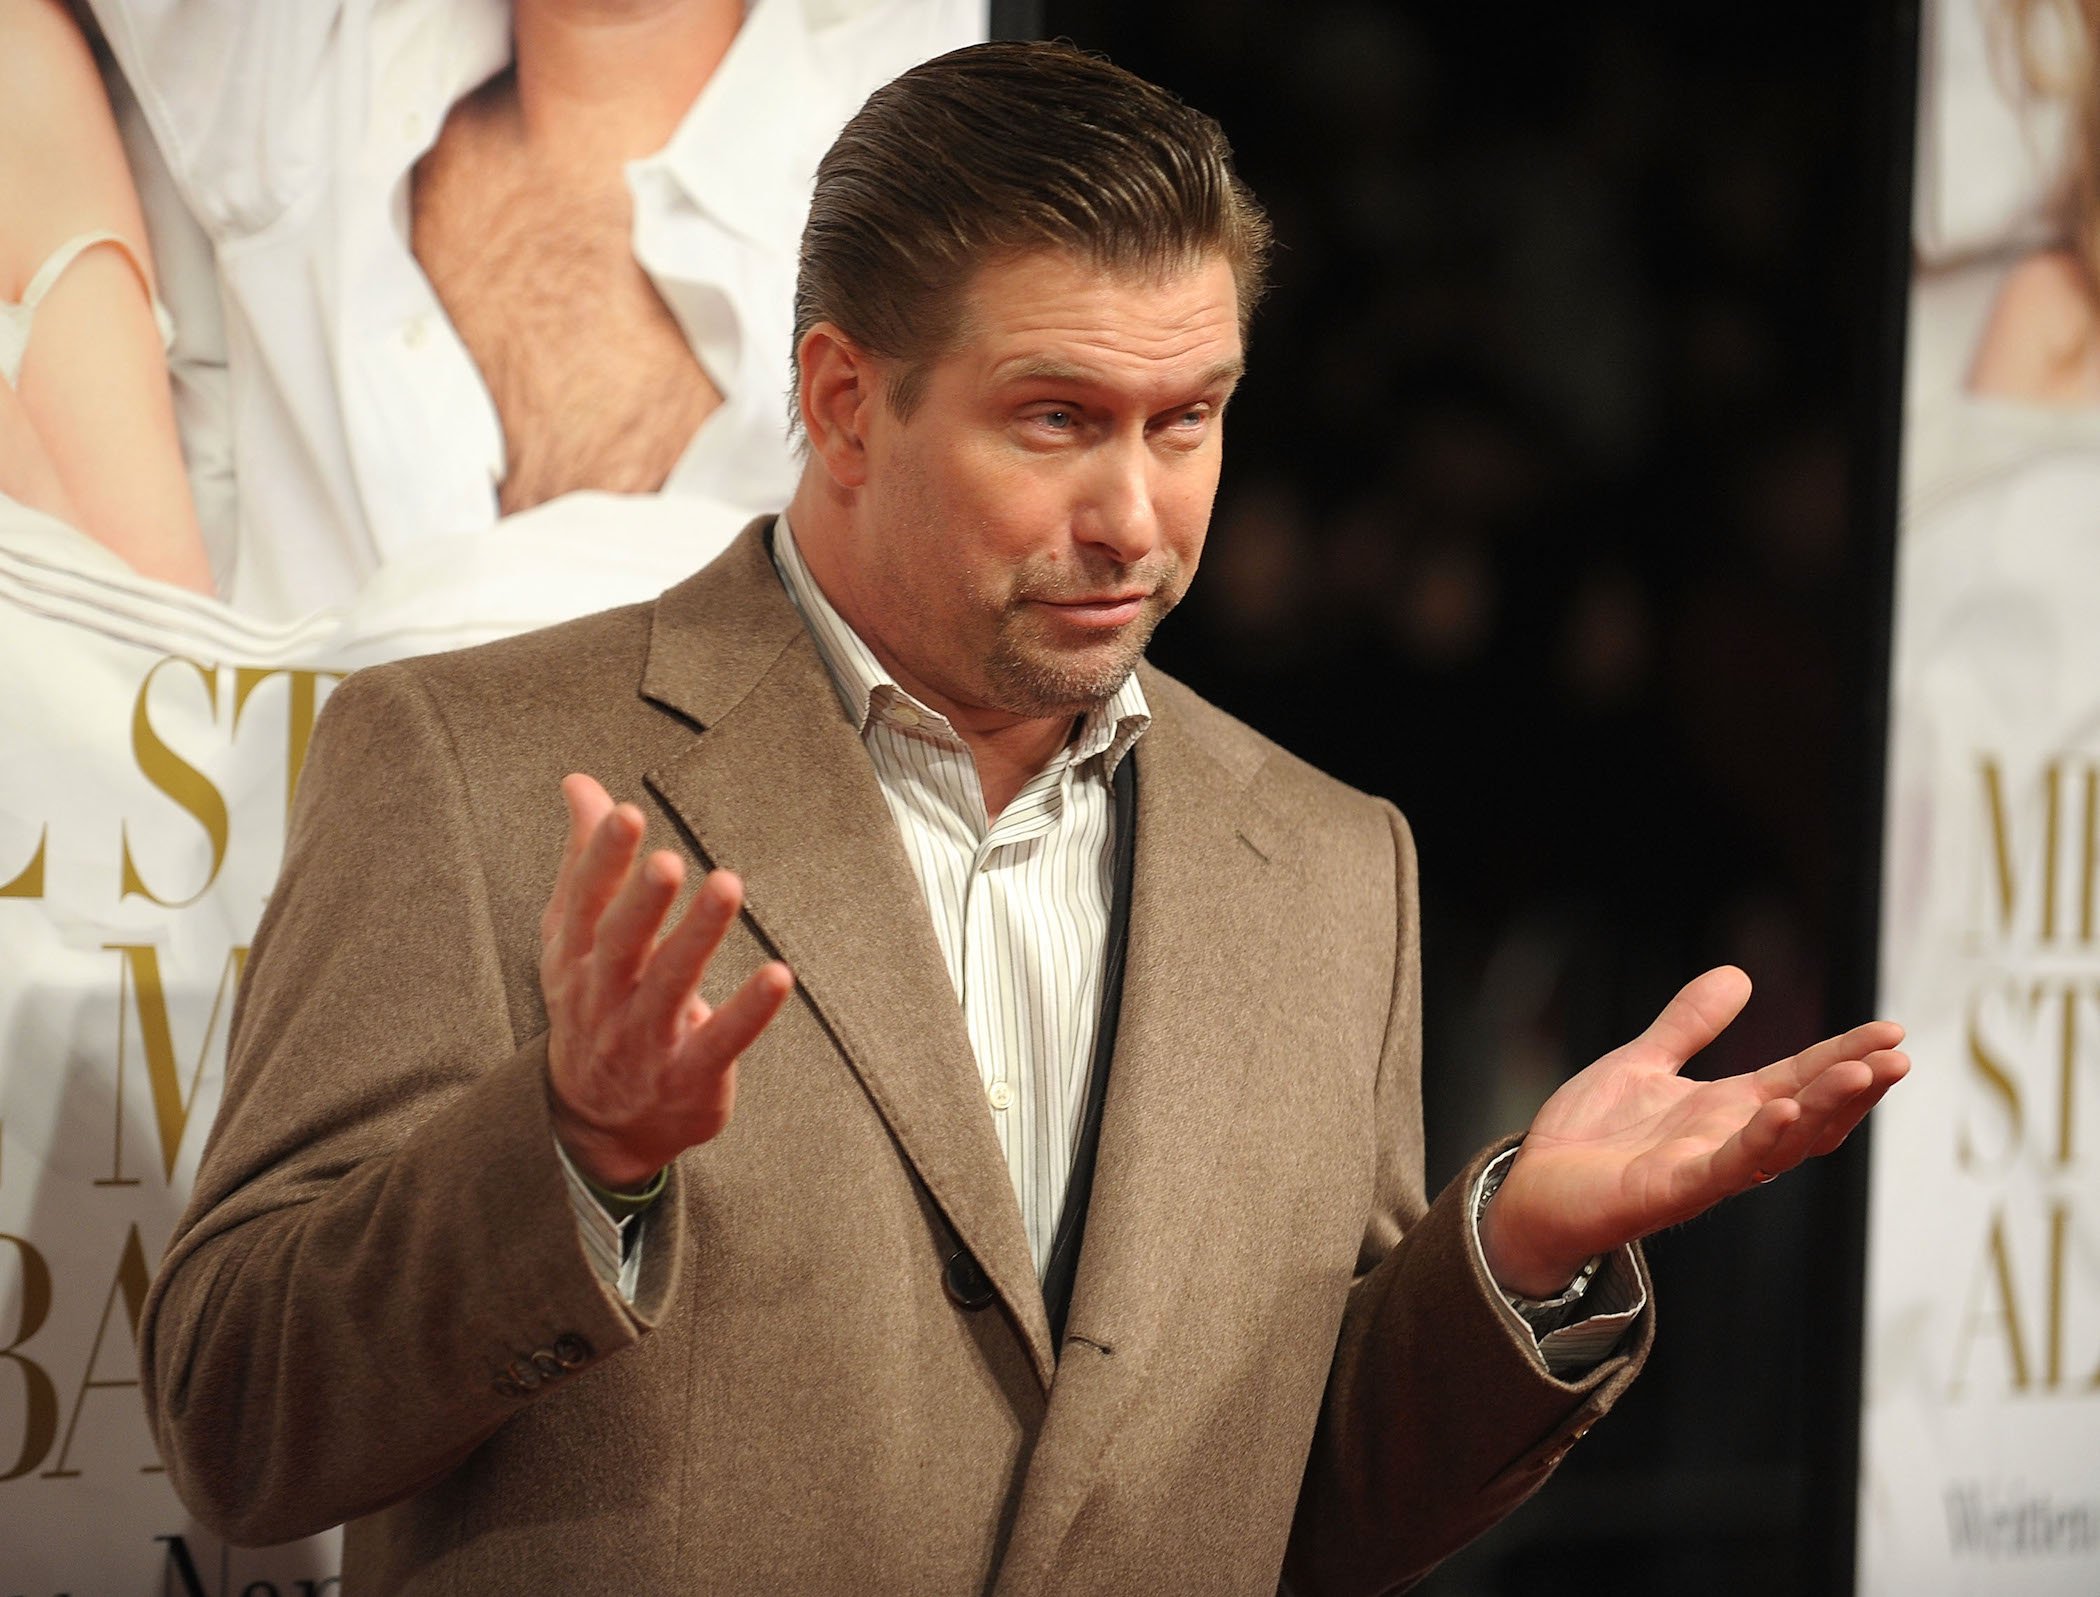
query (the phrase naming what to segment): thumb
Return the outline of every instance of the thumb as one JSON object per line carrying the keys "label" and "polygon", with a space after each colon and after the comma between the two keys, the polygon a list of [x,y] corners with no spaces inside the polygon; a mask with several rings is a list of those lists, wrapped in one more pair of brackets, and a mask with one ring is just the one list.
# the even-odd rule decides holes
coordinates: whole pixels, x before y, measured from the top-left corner
{"label": "thumb", "polygon": [[596,779],[586,773],[572,772],[563,779],[559,789],[568,814],[568,831],[552,892],[541,921],[542,942],[550,942],[567,911],[571,880],[593,832],[614,805],[609,793]]}
{"label": "thumb", "polygon": [[1746,973],[1734,966],[1720,966],[1703,973],[1684,986],[1643,1033],[1638,1042],[1665,1055],[1670,1070],[1675,1071],[1714,1040],[1735,1019],[1749,999],[1752,984]]}

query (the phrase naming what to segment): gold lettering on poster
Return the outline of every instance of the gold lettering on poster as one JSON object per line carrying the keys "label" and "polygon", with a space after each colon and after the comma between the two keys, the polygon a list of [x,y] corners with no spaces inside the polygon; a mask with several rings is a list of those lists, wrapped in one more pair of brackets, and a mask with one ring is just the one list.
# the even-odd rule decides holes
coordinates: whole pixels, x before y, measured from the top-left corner
{"label": "gold lettering on poster", "polygon": [[2080,877],[2080,941],[2091,945],[2096,939],[2096,901],[2100,901],[2100,765],[2089,764],[2084,773],[2083,791],[2082,870]]}
{"label": "gold lettering on poster", "polygon": [[2057,929],[2062,767],[2061,761],[2051,761],[2044,773],[2044,838],[2041,869],[2041,942],[2054,941]]}
{"label": "gold lettering on poster", "polygon": [[52,1446],[57,1431],[58,1403],[56,1388],[47,1372],[19,1349],[39,1332],[50,1312],[53,1299],[51,1272],[40,1251],[24,1237],[0,1233],[0,1243],[12,1244],[19,1262],[21,1285],[19,1318],[11,1338],[0,1350],[0,1358],[20,1371],[25,1397],[22,1441],[13,1465],[0,1474],[0,1482],[17,1479],[33,1472]]}
{"label": "gold lettering on poster", "polygon": [[123,1174],[124,1100],[131,1016],[136,1013],[140,1046],[153,1105],[165,1179],[171,1179],[191,1116],[197,1090],[221,1020],[244,972],[247,946],[231,947],[223,964],[205,1030],[185,1087],[181,1077],[158,949],[154,945],[106,944],[104,950],[120,955],[113,1160],[111,1174],[94,1182],[96,1186],[137,1186],[138,1179]]}
{"label": "gold lettering on poster", "polygon": [[161,737],[150,719],[150,691],[155,680],[168,666],[183,666],[194,672],[203,684],[207,703],[215,720],[218,712],[218,677],[214,668],[178,655],[158,660],[141,681],[132,714],[132,747],[137,766],[151,784],[198,821],[211,845],[211,863],[203,881],[187,897],[165,898],[148,886],[139,871],[132,852],[128,825],[122,829],[121,897],[142,896],[162,907],[179,908],[194,904],[209,890],[223,865],[230,835],[230,822],[225,798],[204,773],[177,754]]}
{"label": "gold lettering on poster", "polygon": [[290,812],[321,704],[320,680],[339,681],[348,673],[308,669],[239,667],[234,674],[233,723],[237,732],[241,715],[256,688],[277,677],[289,678],[286,775],[286,809]]}
{"label": "gold lettering on poster", "polygon": [[[2081,1242],[2080,1219],[2087,1194],[2074,1180],[2084,1148],[2076,1132],[2083,1108],[2076,1084],[2096,1054],[2094,1009],[2100,1006],[2100,980],[2048,979],[2025,984],[2007,979],[1972,999],[1968,1050],[1972,1067],[2002,1110],[2003,1127],[1981,1176],[1998,1181],[2024,1161],[2051,1183],[2074,1183],[2050,1196],[2044,1208],[1998,1201],[1965,1304],[1949,1397],[1961,1396],[1975,1340],[1994,1324],[2004,1329],[2010,1389],[2063,1392],[2074,1378],[2067,1365],[2077,1354],[2066,1344],[2071,1325],[2089,1322],[2092,1305],[2100,1305],[2100,1271],[2093,1268],[2094,1250]],[[1960,1168],[1974,1170],[1985,1163],[1966,1118],[1958,1132],[1957,1157]],[[2023,1290],[2014,1263],[2017,1243],[2019,1253],[2044,1260],[2044,1272]],[[2031,1102],[2046,1108],[2053,1103],[2057,1126],[2035,1125],[2030,1141],[2023,1106]],[[2042,1312],[2037,1345],[2024,1334],[2032,1322],[2022,1308],[2038,1297]],[[2000,1037],[1982,1021],[2012,1015],[2012,1037]],[[2083,1391],[2100,1391],[2100,1367],[2083,1376]],[[2032,1087],[2053,1077],[2054,1090],[2022,1094],[2023,1077]]]}
{"label": "gold lettering on poster", "polygon": [[[1993,1162],[2001,1169],[2010,1165],[2019,1148],[2023,1132],[2023,1112],[2019,1086],[2015,1076],[1998,1051],[1998,1043],[1986,1034],[1980,1012],[1982,994],[1976,995],[1971,1001],[1966,1051],[1971,1068],[1993,1098],[2001,1102],[2006,1125],[2002,1158]],[[1959,1127],[1957,1157],[1963,1168],[1972,1168],[1981,1162],[1968,1117],[1964,1116]],[[2010,994],[2017,996],[2011,984],[2006,984]]]}
{"label": "gold lettering on poster", "polygon": [[[2085,1286],[2100,1289],[2100,1282],[2091,1271],[2092,1250],[2080,1246],[2073,1205],[2060,1199],[2050,1205],[2048,1224],[2044,1380],[2046,1390],[2061,1391],[2066,1385],[2066,1334],[2074,1284],[2070,1279],[2073,1262],[2083,1258],[2089,1266]],[[2092,1368],[2082,1376],[2082,1392],[2100,1392],[2100,1355]],[[2088,1301],[2100,1301],[2100,1291],[2088,1291]]]}
{"label": "gold lettering on poster", "polygon": [[[140,1383],[137,1374],[113,1378],[96,1376],[113,1309],[121,1299],[132,1344],[137,1347],[139,1325],[151,1274],[136,1224],[129,1226],[97,1326],[57,1460],[40,1478],[47,1479],[78,1478],[82,1471],[66,1467],[87,1397],[91,1392],[136,1389]],[[155,1462],[142,1466],[142,1473],[157,1473],[163,1468]]]}
{"label": "gold lettering on poster", "polygon": [[40,830],[39,839],[34,853],[29,861],[12,879],[0,884],[0,898],[40,899],[44,895],[49,829],[47,824]]}
{"label": "gold lettering on poster", "polygon": [[[1972,1079],[1994,1111],[1984,1115],[1962,1114],[1956,1129],[1956,1157],[1959,1167],[1986,1175],[2007,1173],[2024,1153],[2049,1160],[2057,1170],[2069,1170],[2079,1161],[2081,1124],[2091,1107],[2080,1091],[2081,1077],[2099,1061],[2100,978],[2049,976],[2027,981],[2003,974],[1976,987],[1970,994],[1964,1053]],[[2043,1124],[2030,1128],[2027,1115],[2031,1103]],[[1979,1118],[1991,1129],[1978,1130]]]}
{"label": "gold lettering on poster", "polygon": [[1984,789],[1985,818],[1990,837],[1996,896],[2001,934],[2010,932],[2012,927],[2017,873],[2001,765],[1997,759],[1986,755],[1980,762]]}
{"label": "gold lettering on poster", "polygon": [[[2026,932],[2040,945],[2069,942],[2092,946],[2100,936],[2100,763],[2058,755],[2042,764],[2036,774],[2040,815],[2029,811],[2027,828],[2018,828],[2005,763],[1998,755],[1979,756],[1989,887],[1999,940],[2010,940]],[[2079,795],[2077,824],[2067,823],[2067,789],[2075,778]],[[2022,838],[2039,843],[2029,870],[2021,844]]]}
{"label": "gold lettering on poster", "polygon": [[2058,1131],[2056,1157],[2058,1167],[2070,1167],[2076,1154],[2077,1100],[2076,1090],[2080,1035],[2079,1018],[2083,1001],[2092,994],[2081,985],[2068,982],[2062,985],[2058,1059]]}
{"label": "gold lettering on poster", "polygon": [[1964,1069],[1971,1091],[1955,1125],[1955,1167],[1986,1186],[1987,1226],[1970,1270],[1950,1358],[1949,1398],[1998,1392],[2044,1397],[2100,1392],[2100,1351],[2087,1346],[2100,1293],[2092,1236],[2090,1160],[2097,1085],[2085,1079],[2100,1063],[2100,973],[2092,954],[2100,924],[2100,763],[2083,752],[2057,751],[2026,764],[1987,751],[1977,757],[1982,890],[1972,901],[1973,950],[1983,958],[1967,980]]}
{"label": "gold lettering on poster", "polygon": [[2022,1329],[2013,1273],[2004,1235],[2004,1216],[2002,1212],[1992,1217],[1984,1254],[1965,1300],[1950,1398],[1962,1395],[1969,1353],[1980,1334],[1996,1326],[2002,1332],[2009,1386],[2018,1393],[2029,1389],[2030,1377],[2025,1338]]}
{"label": "gold lettering on poster", "polygon": [[2050,1208],[2045,1330],[2044,1386],[2053,1390],[2062,1383],[2065,1296],[2064,1282],[2070,1213],[2066,1203],[2056,1202]]}

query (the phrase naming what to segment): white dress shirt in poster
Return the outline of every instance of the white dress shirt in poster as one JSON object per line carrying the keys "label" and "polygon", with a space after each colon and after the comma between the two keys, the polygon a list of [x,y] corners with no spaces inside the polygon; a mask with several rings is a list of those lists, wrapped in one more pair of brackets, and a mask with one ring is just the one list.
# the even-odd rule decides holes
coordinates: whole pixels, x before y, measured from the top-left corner
{"label": "white dress shirt in poster", "polygon": [[[409,178],[454,104],[510,61],[507,0],[297,0],[94,0],[94,9],[179,191],[214,247],[220,272],[238,510],[232,570],[219,572],[221,593],[244,615],[285,622],[348,600],[380,568],[431,543],[493,526],[505,467],[502,427],[488,389],[409,247]],[[789,338],[796,253],[816,161],[869,92],[914,63],[986,35],[986,0],[753,0],[732,47],[662,151],[629,165],[634,251],[722,398],[679,458],[663,490],[687,501],[687,539],[649,593],[706,562],[748,518],[786,502],[796,473],[786,440]],[[590,521],[577,528],[579,555],[607,531]]]}

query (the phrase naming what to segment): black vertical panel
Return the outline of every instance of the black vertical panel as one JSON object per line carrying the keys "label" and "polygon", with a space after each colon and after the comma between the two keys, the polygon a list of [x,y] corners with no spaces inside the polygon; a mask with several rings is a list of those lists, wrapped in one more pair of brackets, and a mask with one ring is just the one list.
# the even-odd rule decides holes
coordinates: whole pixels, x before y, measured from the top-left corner
{"label": "black vertical panel", "polygon": [[[1904,424],[1904,356],[1914,255],[1911,235],[1920,43],[1920,0],[1895,0],[1874,8],[1860,141],[1864,156],[1858,346],[1852,358],[1854,467],[1861,529],[1845,585],[1862,603],[1852,672],[1863,685],[1847,742],[1860,753],[1862,769],[1852,830],[1856,838],[1834,914],[1845,933],[1837,943],[1831,990],[1845,1013],[1874,1013],[1877,997],[1890,673],[1892,666],[1900,467]],[[1808,1399],[1826,1420],[1811,1433],[1808,1530],[1819,1555],[1818,1590],[1850,1594],[1856,1583],[1858,1481],[1864,1353],[1870,1121],[1833,1160],[1832,1271],[1838,1294],[1828,1317],[1830,1358],[1816,1370]]]}
{"label": "black vertical panel", "polygon": [[991,0],[989,15],[989,38],[994,39],[1035,39],[1043,36],[1043,0]]}

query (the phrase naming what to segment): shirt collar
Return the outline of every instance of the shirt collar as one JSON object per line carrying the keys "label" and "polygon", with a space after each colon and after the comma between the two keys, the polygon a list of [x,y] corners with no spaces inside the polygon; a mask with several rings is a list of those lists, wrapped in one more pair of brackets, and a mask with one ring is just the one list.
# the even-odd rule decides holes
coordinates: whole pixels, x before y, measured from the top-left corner
{"label": "shirt collar", "polygon": [[[901,687],[823,593],[801,557],[784,512],[775,521],[772,539],[773,563],[789,595],[801,615],[850,720],[864,739],[874,724],[888,724],[958,745],[962,742],[945,718]],[[1066,763],[1076,766],[1101,755],[1103,775],[1110,775],[1151,722],[1149,704],[1134,671],[1106,702],[1088,711],[1065,750]]]}
{"label": "shirt collar", "polygon": [[743,20],[727,52],[662,150],[628,164],[631,184],[669,183],[694,208],[753,243],[773,248],[798,239],[817,160],[837,127],[812,113],[825,104],[827,92],[813,54],[812,21],[803,0],[747,0]]}
{"label": "shirt collar", "polygon": [[[660,206],[671,197],[653,192],[665,188],[750,242],[773,248],[798,240],[817,161],[841,122],[812,114],[832,96],[813,53],[813,30],[833,26],[843,0],[745,0],[744,16],[729,48],[660,151],[626,163],[630,183]],[[388,71],[405,74],[411,61],[420,66],[430,115],[420,123],[421,136],[401,148],[401,174],[430,149],[451,107],[513,60],[510,0],[459,0],[437,47],[429,45],[430,20],[420,19],[399,47],[404,58]]]}

